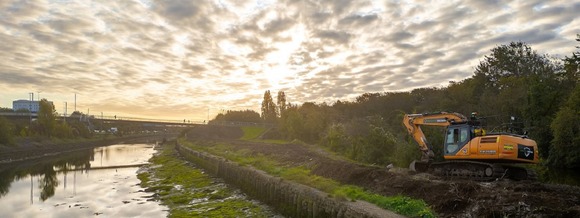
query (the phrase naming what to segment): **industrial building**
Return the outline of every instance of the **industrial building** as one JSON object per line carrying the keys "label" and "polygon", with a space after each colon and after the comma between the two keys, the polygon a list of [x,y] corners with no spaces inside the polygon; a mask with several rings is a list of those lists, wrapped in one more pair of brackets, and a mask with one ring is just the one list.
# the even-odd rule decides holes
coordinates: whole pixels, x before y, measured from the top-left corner
{"label": "industrial building", "polygon": [[[27,110],[33,113],[37,113],[39,110],[39,101],[21,100],[16,100],[14,101],[13,102],[13,110],[16,111],[23,109]],[[51,104],[54,105],[52,101],[47,101]]]}

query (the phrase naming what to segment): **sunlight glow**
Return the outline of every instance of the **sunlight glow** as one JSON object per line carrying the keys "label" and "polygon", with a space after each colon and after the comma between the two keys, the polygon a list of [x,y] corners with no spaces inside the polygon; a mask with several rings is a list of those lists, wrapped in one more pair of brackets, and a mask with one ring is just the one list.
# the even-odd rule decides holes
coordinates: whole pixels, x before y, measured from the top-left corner
{"label": "sunlight glow", "polygon": [[189,37],[187,34],[183,34],[175,36],[174,37],[175,42],[172,46],[172,53],[177,56],[182,58],[186,55],[188,51],[186,48],[186,46],[190,44]]}
{"label": "sunlight glow", "polygon": [[278,90],[282,88],[283,82],[291,75],[292,75],[290,71],[284,66],[275,66],[264,71],[264,77],[266,77],[272,89]]}

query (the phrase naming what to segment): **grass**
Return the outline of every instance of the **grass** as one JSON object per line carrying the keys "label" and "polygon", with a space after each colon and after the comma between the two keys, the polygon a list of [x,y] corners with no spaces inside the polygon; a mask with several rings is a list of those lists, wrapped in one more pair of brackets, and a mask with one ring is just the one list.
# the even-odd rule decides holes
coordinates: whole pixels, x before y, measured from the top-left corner
{"label": "grass", "polygon": [[231,145],[223,144],[218,144],[214,146],[200,146],[184,140],[180,140],[180,143],[189,147],[223,157],[243,165],[251,166],[266,172],[271,175],[278,176],[284,179],[292,181],[312,187],[328,193],[332,196],[341,199],[363,200],[376,205],[382,208],[393,211],[402,215],[413,217],[435,217],[435,215],[423,200],[414,199],[404,196],[394,196],[388,197],[376,194],[366,191],[362,188],[350,185],[342,185],[338,182],[327,178],[311,174],[310,169],[303,167],[287,167],[283,166],[275,160],[262,154],[250,155],[251,151],[244,149],[235,151]]}
{"label": "grass", "polygon": [[259,127],[247,126],[246,127],[242,127],[244,134],[241,138],[243,140],[251,140],[256,139],[267,130],[263,127]]}
{"label": "grass", "polygon": [[149,160],[155,167],[150,168],[148,171],[142,172],[137,175],[141,182],[141,186],[145,188],[149,192],[153,192],[156,199],[161,201],[163,205],[169,206],[169,217],[267,217],[272,215],[260,206],[240,197],[233,190],[222,184],[216,183],[209,176],[179,157],[171,143],[168,143],[159,154],[153,157]]}
{"label": "grass", "polygon": [[258,137],[264,133],[267,129],[263,127],[245,126],[246,127],[241,127],[242,131],[243,129],[244,135],[239,139],[247,141],[258,142],[276,144],[286,144],[289,142],[285,140],[273,139],[259,139]]}
{"label": "grass", "polygon": [[353,186],[342,186],[335,190],[333,194],[339,197],[349,198],[355,200],[363,200],[374,204],[382,208],[388,209],[396,212],[403,215],[414,217],[435,217],[435,215],[424,201],[410,198],[402,195],[396,196],[392,196],[388,197],[368,192],[359,187]]}

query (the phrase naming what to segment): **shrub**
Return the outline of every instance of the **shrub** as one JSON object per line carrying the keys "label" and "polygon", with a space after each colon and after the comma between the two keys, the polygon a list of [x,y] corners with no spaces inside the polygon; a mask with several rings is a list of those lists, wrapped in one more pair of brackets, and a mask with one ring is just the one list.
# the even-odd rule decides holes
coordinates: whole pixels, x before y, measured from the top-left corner
{"label": "shrub", "polygon": [[11,123],[3,117],[0,117],[0,144],[8,145],[13,143],[13,128]]}

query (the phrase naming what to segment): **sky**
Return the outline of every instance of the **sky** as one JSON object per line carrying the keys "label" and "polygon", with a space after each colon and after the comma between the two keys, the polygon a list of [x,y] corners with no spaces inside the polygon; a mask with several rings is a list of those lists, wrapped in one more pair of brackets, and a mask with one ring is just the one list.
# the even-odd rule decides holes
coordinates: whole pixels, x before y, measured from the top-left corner
{"label": "sky", "polygon": [[364,93],[405,91],[425,87],[445,87],[452,81],[459,81],[472,76],[475,67],[495,47],[514,41],[525,42],[540,53],[562,58],[577,50],[576,34],[580,33],[580,0],[547,1],[529,0],[504,1],[496,0],[441,1],[419,0],[290,0],[284,1],[260,0],[0,0],[0,107],[12,107],[13,100],[30,98],[29,92],[53,102],[58,113],[72,112],[75,108],[79,111],[96,115],[188,120],[199,122],[226,110],[259,110],[264,93],[268,89],[276,96],[277,91],[284,91],[288,102],[298,104],[305,102],[330,103],[352,99]]}

